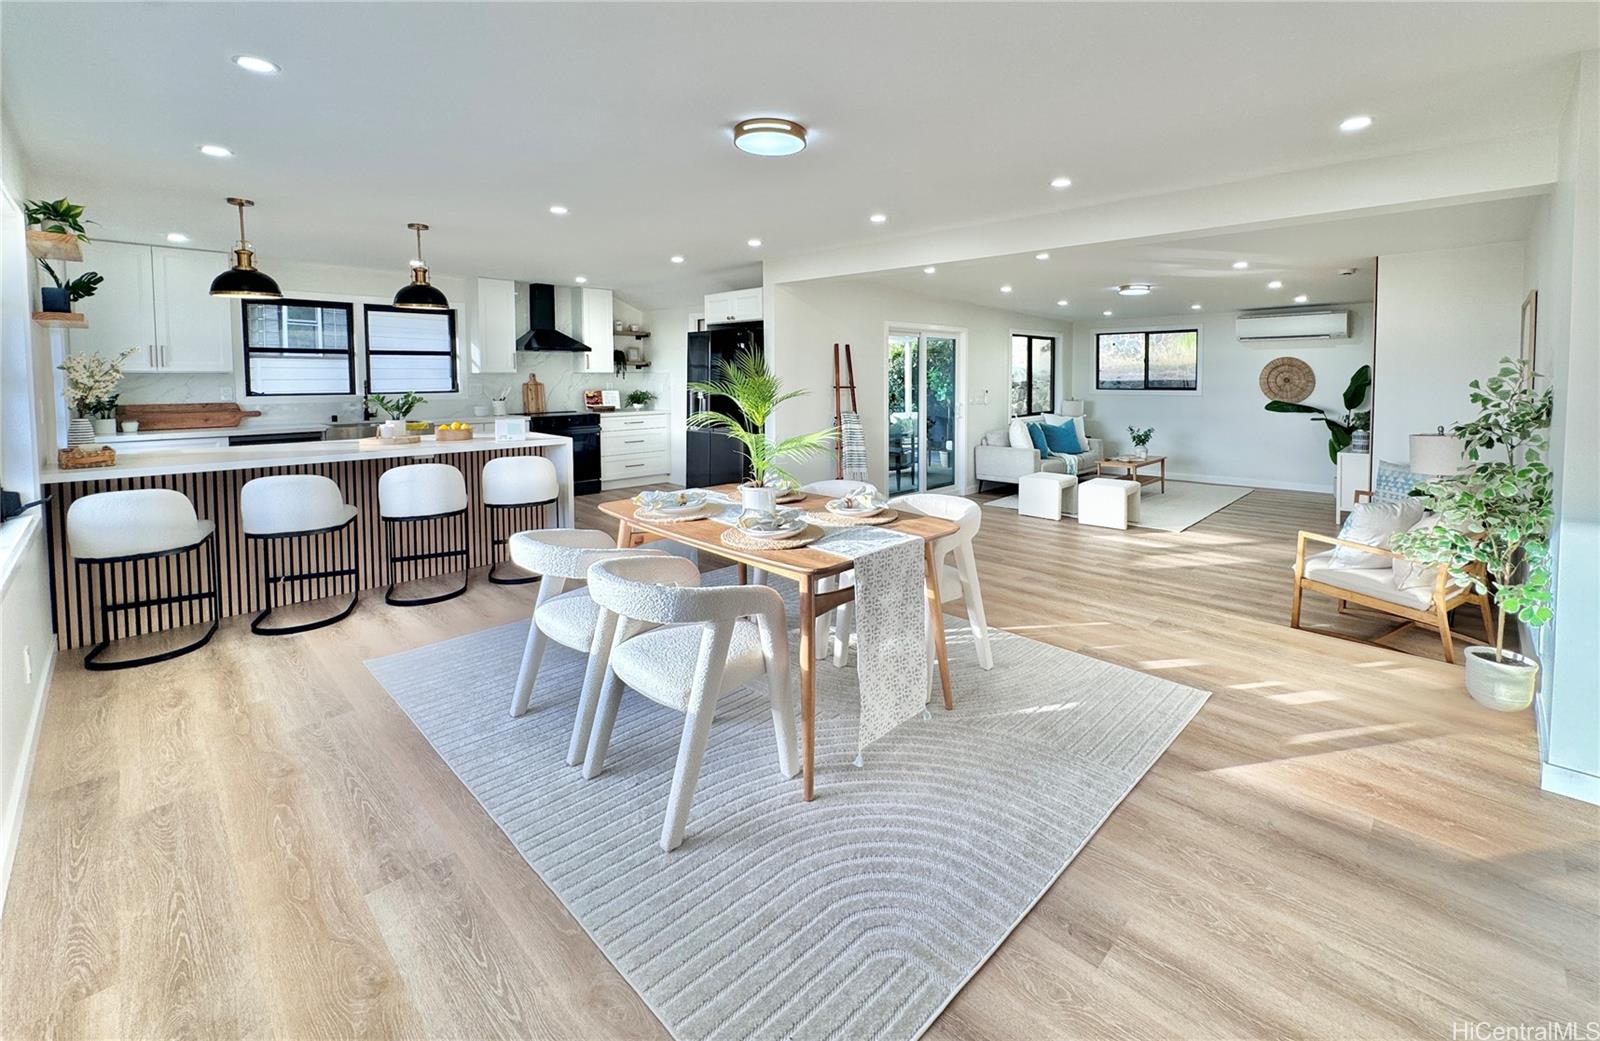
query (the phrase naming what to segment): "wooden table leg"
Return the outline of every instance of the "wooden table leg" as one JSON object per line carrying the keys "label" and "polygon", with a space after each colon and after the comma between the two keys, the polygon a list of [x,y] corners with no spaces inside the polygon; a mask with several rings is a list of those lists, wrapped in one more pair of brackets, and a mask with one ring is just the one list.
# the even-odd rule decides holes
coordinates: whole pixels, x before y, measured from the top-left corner
{"label": "wooden table leg", "polygon": [[1160,487],[1163,495],[1165,492],[1165,458],[1160,463]]}
{"label": "wooden table leg", "polygon": [[953,700],[944,627],[942,619],[942,599],[939,586],[938,571],[932,541],[925,541],[925,591],[929,607],[929,618],[946,710],[953,710]]}
{"label": "wooden table leg", "polygon": [[815,712],[815,677],[816,655],[814,645],[816,622],[814,599],[814,578],[808,576],[799,581],[799,648],[801,727],[803,782],[803,797],[806,802],[814,800],[814,734]]}
{"label": "wooden table leg", "polygon": [[743,585],[748,583],[748,566],[741,562],[736,564],[736,580],[738,585]]}
{"label": "wooden table leg", "polygon": [[633,532],[631,524],[625,520],[620,520],[619,524],[616,544],[618,548],[631,548],[633,544]]}

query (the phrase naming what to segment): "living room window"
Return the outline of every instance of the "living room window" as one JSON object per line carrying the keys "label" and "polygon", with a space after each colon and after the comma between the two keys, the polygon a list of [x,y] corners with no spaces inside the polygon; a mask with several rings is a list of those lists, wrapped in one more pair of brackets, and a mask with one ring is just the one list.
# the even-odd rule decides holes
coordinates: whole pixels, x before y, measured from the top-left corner
{"label": "living room window", "polygon": [[454,310],[431,311],[400,308],[386,305],[365,305],[364,312],[366,331],[368,384],[370,393],[393,393],[413,390],[424,393],[452,393],[458,390],[456,355],[456,318]]}
{"label": "living room window", "polygon": [[245,362],[245,394],[252,397],[300,395],[351,395],[355,393],[355,372],[352,334],[353,306],[347,303],[301,300],[275,300],[243,303],[243,354]]}
{"label": "living room window", "polygon": [[1051,411],[1054,399],[1054,357],[1056,337],[1027,334],[1012,334],[1012,343],[1010,408],[1012,416],[1029,416]]}
{"label": "living room window", "polygon": [[1103,390],[1192,391],[1198,389],[1198,329],[1177,329],[1131,332],[1098,333],[1096,337],[1096,389]]}

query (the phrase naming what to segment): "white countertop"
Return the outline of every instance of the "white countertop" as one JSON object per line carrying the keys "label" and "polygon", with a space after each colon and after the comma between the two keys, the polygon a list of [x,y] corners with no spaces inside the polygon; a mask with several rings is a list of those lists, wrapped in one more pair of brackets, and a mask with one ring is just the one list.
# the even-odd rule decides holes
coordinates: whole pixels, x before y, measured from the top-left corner
{"label": "white countertop", "polygon": [[571,438],[536,433],[519,442],[498,442],[491,433],[483,433],[470,440],[439,443],[433,435],[424,436],[419,444],[387,448],[363,449],[358,440],[322,441],[267,445],[140,451],[120,458],[116,466],[63,470],[53,463],[43,466],[39,482],[46,485],[85,481],[204,472],[383,459],[428,457],[468,452],[518,448],[561,447],[571,452]]}

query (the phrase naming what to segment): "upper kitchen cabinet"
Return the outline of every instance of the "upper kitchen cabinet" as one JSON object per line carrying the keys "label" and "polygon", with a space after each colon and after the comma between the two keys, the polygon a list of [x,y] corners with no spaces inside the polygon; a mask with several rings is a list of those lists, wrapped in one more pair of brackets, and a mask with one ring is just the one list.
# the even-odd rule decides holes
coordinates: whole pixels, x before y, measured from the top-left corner
{"label": "upper kitchen cabinet", "polygon": [[471,340],[470,369],[473,373],[513,373],[517,372],[516,355],[516,285],[510,280],[479,278],[477,282],[477,307]]}
{"label": "upper kitchen cabinet", "polygon": [[613,299],[611,290],[582,288],[575,295],[574,303],[578,310],[573,322],[574,335],[583,343],[591,348],[590,352],[576,354],[578,371],[594,373],[612,373],[614,369],[613,346]]}
{"label": "upper kitchen cabinet", "polygon": [[85,247],[85,265],[103,275],[104,282],[96,295],[80,302],[79,307],[89,321],[88,328],[71,332],[72,350],[114,355],[130,347],[138,348],[123,366],[127,372],[231,372],[233,368],[232,322],[236,312],[229,299],[209,296],[210,282],[230,262],[227,254],[110,242],[95,242]]}
{"label": "upper kitchen cabinet", "polygon": [[704,300],[704,318],[706,325],[761,321],[763,317],[762,306],[762,288],[754,288],[705,295]]}

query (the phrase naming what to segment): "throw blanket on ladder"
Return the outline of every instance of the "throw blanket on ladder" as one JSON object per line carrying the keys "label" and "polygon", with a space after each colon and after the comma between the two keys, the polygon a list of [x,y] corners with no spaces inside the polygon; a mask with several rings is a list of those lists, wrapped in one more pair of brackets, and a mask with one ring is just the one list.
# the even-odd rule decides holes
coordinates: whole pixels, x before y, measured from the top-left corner
{"label": "throw blanket on ladder", "polygon": [[840,447],[843,479],[865,482],[869,480],[863,430],[858,413],[850,410],[841,414]]}

